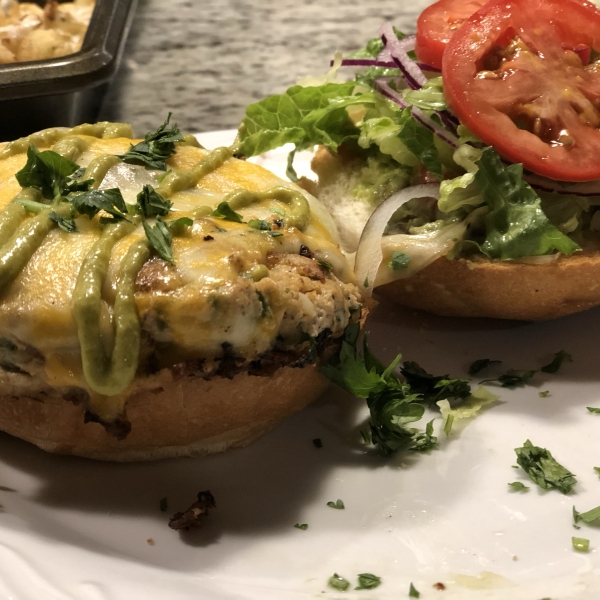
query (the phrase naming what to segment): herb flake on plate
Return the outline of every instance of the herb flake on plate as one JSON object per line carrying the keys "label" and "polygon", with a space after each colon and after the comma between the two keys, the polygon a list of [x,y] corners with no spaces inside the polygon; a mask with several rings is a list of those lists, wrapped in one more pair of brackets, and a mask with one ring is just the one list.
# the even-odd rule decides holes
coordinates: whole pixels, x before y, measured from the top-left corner
{"label": "herb flake on plate", "polygon": [[589,546],[590,544],[589,539],[574,537],[572,537],[572,543],[573,549],[579,552],[585,553],[589,552]]}
{"label": "herb flake on plate", "polygon": [[350,582],[343,577],[334,572],[332,577],[328,581],[328,586],[334,589],[341,591],[346,591],[350,586]]}
{"label": "herb flake on plate", "polygon": [[381,578],[373,574],[367,573],[363,573],[358,575],[358,581],[359,585],[354,590],[373,589],[379,586],[382,582]]}
{"label": "herb flake on plate", "polygon": [[526,486],[521,482],[516,481],[508,484],[510,488],[514,491],[525,492],[531,489],[527,486]]}
{"label": "herb flake on plate", "polygon": [[420,593],[414,586],[412,582],[410,584],[409,592],[408,596],[411,598],[420,598]]}
{"label": "herb flake on plate", "polygon": [[293,526],[296,528],[302,530],[307,530],[308,528],[308,524],[299,524],[297,523]]}
{"label": "herb flake on plate", "polygon": [[337,509],[345,509],[345,506],[343,501],[339,499],[334,502],[332,501],[327,502],[327,506]]}
{"label": "herb flake on plate", "polygon": [[567,469],[556,461],[550,452],[546,449],[532,445],[531,440],[527,440],[522,447],[514,449],[517,455],[517,462],[521,467],[529,476],[532,481],[545,490],[556,488],[565,494],[570,492],[577,482],[576,477]]}
{"label": "herb flake on plate", "polygon": [[560,351],[556,353],[554,359],[548,364],[542,367],[541,366],[541,371],[546,373],[553,374],[557,373],[560,368],[565,361],[569,362],[573,362],[572,356],[564,350],[560,350]]}
{"label": "herb flake on plate", "polygon": [[480,372],[494,364],[501,364],[502,361],[498,360],[494,360],[485,358],[486,359],[480,359],[476,360],[470,365],[468,369],[468,373],[470,376],[474,376],[480,373]]}

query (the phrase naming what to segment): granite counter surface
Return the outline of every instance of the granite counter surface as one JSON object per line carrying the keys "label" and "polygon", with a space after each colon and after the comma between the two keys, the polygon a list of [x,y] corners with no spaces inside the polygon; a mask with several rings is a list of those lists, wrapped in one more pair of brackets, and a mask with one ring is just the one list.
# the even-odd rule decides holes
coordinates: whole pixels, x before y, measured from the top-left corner
{"label": "granite counter surface", "polygon": [[324,73],[335,50],[346,52],[362,47],[368,39],[375,36],[382,21],[390,21],[404,31],[414,31],[416,18],[429,0],[378,0],[374,2],[346,0],[140,0],[121,68],[103,106],[101,118],[131,122],[138,134],[155,128],[171,110],[181,129],[188,131],[205,131],[237,127],[246,105],[294,84],[299,76]]}

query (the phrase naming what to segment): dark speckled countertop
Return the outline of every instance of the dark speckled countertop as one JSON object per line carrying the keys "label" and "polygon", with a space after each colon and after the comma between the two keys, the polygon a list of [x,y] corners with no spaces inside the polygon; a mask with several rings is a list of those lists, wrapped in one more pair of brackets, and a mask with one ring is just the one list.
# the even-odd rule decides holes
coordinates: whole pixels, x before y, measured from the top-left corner
{"label": "dark speckled countertop", "polygon": [[370,37],[374,37],[382,21],[389,20],[402,30],[413,31],[418,13],[431,2],[427,0],[320,0],[140,0],[121,68],[104,104],[100,118],[130,122],[139,134],[155,128],[170,109],[182,129],[189,131],[205,131],[237,127],[246,105],[294,84],[299,76],[324,73],[335,50],[347,52],[362,46]]}

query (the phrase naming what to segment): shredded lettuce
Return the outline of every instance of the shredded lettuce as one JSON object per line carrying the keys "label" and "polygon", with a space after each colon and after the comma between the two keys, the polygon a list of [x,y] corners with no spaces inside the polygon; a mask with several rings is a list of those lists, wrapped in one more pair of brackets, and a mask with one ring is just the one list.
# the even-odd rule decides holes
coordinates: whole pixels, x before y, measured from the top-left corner
{"label": "shredded lettuce", "polygon": [[568,256],[581,247],[557,229],[549,220],[542,210],[540,196],[523,180],[523,167],[520,163],[505,166],[493,148],[489,147],[484,149],[478,162],[479,168],[475,176],[475,181],[482,191],[484,199],[490,210],[485,217],[486,231],[485,238],[479,246],[482,252],[492,259],[506,260],[548,254],[556,250]]}
{"label": "shredded lettuce", "polygon": [[441,400],[436,403],[440,410],[442,416],[446,421],[451,414],[453,420],[460,419],[467,419],[476,416],[482,408],[499,400],[499,396],[493,393],[488,389],[482,386],[480,386],[467,397],[461,401],[459,405],[453,409],[448,399]]}
{"label": "shredded lettuce", "polygon": [[359,146],[366,149],[373,144],[377,145],[382,153],[391,156],[398,164],[412,167],[416,165],[418,161],[417,157],[411,153],[399,137],[402,127],[402,125],[390,117],[382,117],[378,118],[374,118],[363,121],[361,129],[361,134],[358,141]]}
{"label": "shredded lettuce", "polygon": [[403,97],[408,103],[426,111],[434,111],[447,110],[448,106],[443,91],[443,86],[442,77],[440,76],[428,81],[421,89],[415,90],[408,90],[403,93]]}

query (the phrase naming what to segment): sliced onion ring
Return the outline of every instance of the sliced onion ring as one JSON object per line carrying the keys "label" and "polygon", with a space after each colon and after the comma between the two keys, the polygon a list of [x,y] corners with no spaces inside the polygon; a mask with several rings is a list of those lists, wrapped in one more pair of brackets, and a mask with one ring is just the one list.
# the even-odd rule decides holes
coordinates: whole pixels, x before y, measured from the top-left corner
{"label": "sliced onion ring", "polygon": [[414,89],[419,89],[427,82],[427,78],[417,64],[408,55],[408,51],[414,49],[416,40],[415,36],[409,36],[399,41],[390,23],[384,23],[380,28],[379,33],[391,57],[403,74],[409,86]]}
{"label": "sliced onion ring", "polygon": [[384,200],[372,214],[366,224],[361,236],[356,254],[355,271],[359,285],[367,295],[371,295],[379,267],[383,259],[383,254],[381,246],[381,241],[389,221],[395,212],[408,201],[417,198],[434,198],[438,200],[440,196],[439,184],[424,184],[406,188]]}

